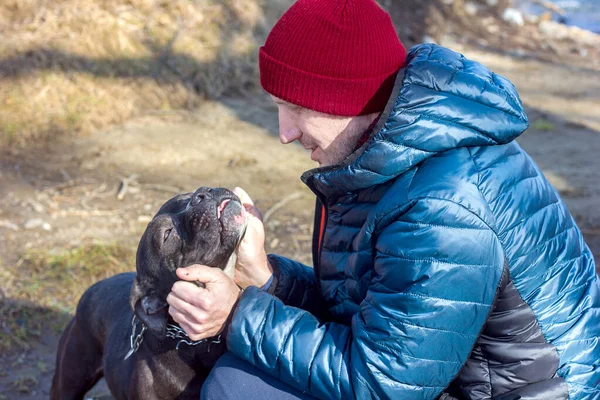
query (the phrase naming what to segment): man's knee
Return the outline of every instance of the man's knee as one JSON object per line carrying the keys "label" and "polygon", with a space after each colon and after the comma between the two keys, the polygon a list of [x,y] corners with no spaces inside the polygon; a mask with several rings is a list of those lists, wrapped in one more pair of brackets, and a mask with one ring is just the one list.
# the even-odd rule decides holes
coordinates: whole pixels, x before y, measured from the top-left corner
{"label": "man's knee", "polygon": [[236,375],[243,375],[243,372],[236,367],[239,363],[237,357],[230,353],[226,353],[222,356],[221,356],[213,368],[202,387],[201,395],[200,399],[223,399],[232,398],[234,382],[237,384],[240,379]]}
{"label": "man's knee", "polygon": [[218,361],[207,378],[202,388],[201,397],[202,400],[220,400],[235,399],[252,400],[256,399],[267,400],[308,400],[313,398],[300,392],[241,359],[230,353],[225,353]]}

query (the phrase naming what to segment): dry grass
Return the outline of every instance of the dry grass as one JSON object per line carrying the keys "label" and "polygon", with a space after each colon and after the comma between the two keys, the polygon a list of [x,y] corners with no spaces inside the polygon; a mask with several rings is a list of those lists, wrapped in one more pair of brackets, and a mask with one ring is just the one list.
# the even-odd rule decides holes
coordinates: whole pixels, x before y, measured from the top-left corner
{"label": "dry grass", "polygon": [[[205,98],[215,98],[224,93],[246,92],[257,88],[257,49],[264,41],[270,27],[295,0],[2,0],[0,4],[0,146],[29,143],[34,139],[51,139],[63,132],[82,133],[121,121],[149,110],[191,109]],[[461,41],[501,51],[508,49],[537,53],[541,57],[572,58],[573,43],[548,43],[540,38],[536,24],[529,24],[520,30],[502,22],[500,9],[509,2],[502,0],[498,7],[486,7],[484,0],[476,0],[481,10],[476,18],[465,14],[464,0],[456,0],[450,5],[441,0],[379,0],[380,4],[390,12],[402,40],[408,47],[421,42],[425,34],[438,39],[450,33]],[[598,54],[589,46],[584,46],[589,53]]]}
{"label": "dry grass", "polygon": [[67,251],[45,251],[37,250],[26,253],[16,265],[0,270],[0,278],[6,291],[0,295],[0,353],[17,350],[28,350],[32,340],[40,336],[44,329],[50,328],[56,332],[60,331],[73,313],[80,297],[87,288],[97,281],[121,272],[135,270],[135,249],[113,244],[93,244]]}
{"label": "dry grass", "polygon": [[[52,138],[61,132],[84,132],[129,118],[146,110],[191,108],[207,97],[214,98],[226,92],[252,90],[257,84],[257,46],[262,43],[268,30],[267,19],[264,15],[262,2],[246,0],[102,0],[3,0],[0,5],[0,145],[21,143],[40,138]],[[288,1],[270,1],[282,11],[292,2]]]}
{"label": "dry grass", "polygon": [[122,272],[135,270],[135,249],[127,248],[114,244],[93,244],[67,251],[51,252],[37,250],[27,253],[23,258],[18,269],[20,280],[16,282],[20,299],[35,302],[40,305],[68,312],[72,312],[83,291],[96,282],[100,280]]}

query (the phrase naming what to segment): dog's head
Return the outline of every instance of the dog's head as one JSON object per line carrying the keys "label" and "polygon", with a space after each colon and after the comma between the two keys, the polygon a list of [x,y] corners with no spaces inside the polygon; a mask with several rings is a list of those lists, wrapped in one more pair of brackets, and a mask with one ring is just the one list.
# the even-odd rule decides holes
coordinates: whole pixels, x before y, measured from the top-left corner
{"label": "dog's head", "polygon": [[238,197],[226,189],[201,187],[196,192],[176,196],[164,204],[148,225],[139,243],[136,259],[136,268],[137,274],[131,289],[130,304],[136,315],[156,337],[164,337],[168,318],[166,298],[177,278],[175,269],[195,264],[201,264],[224,269],[242,238],[246,225],[245,211]]}

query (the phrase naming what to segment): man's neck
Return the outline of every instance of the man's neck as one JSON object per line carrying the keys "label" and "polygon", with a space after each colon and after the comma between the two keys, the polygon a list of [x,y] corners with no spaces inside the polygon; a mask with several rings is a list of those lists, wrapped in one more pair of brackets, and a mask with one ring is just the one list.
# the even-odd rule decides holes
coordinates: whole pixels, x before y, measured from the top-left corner
{"label": "man's neck", "polygon": [[372,134],[375,127],[379,120],[381,116],[381,114],[379,114],[373,121],[368,128],[367,128],[358,141],[354,149],[354,151],[358,150],[359,148],[365,144]]}

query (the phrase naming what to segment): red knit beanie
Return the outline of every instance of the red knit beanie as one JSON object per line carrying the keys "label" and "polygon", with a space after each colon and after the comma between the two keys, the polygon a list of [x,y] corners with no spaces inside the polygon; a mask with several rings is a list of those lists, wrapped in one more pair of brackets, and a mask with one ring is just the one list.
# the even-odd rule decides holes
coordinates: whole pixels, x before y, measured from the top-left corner
{"label": "red knit beanie", "polygon": [[267,92],[288,102],[313,110],[340,116],[354,116],[383,111],[392,91],[396,74],[405,62],[406,50],[398,38],[389,15],[372,0],[298,0],[281,18],[273,28],[259,54],[261,84]]}

